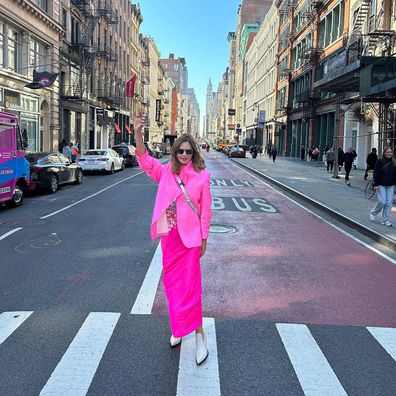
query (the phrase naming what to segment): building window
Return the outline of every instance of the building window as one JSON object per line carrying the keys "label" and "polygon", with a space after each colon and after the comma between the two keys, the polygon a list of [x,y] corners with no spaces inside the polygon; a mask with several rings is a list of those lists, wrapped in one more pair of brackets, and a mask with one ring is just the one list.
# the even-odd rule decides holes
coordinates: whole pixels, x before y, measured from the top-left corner
{"label": "building window", "polygon": [[342,2],[334,8],[331,12],[327,14],[325,18],[320,21],[319,28],[319,45],[323,48],[327,47],[339,38],[342,34],[344,26],[344,3]]}
{"label": "building window", "polygon": [[67,26],[67,11],[66,9],[62,7],[62,25],[66,30]]}
{"label": "building window", "polygon": [[174,64],[174,70],[178,70],[178,64]]}
{"label": "building window", "polygon": [[35,0],[35,3],[43,10],[48,13],[49,9],[48,4],[48,0]]}
{"label": "building window", "polygon": [[173,73],[174,77],[178,77],[178,72],[175,72]]}
{"label": "building window", "polygon": [[28,75],[30,76],[33,74],[33,70],[41,71],[45,70],[46,58],[47,60],[45,45],[42,44],[32,39],[31,38],[29,45],[29,64]]}
{"label": "building window", "polygon": [[74,44],[78,44],[79,42],[79,23],[76,19],[72,17],[71,20],[71,43]]}
{"label": "building window", "polygon": [[8,31],[8,68],[14,71],[17,71],[18,63],[18,58],[20,54],[20,43],[18,42],[19,38],[19,36],[18,32],[13,29],[9,28]]}

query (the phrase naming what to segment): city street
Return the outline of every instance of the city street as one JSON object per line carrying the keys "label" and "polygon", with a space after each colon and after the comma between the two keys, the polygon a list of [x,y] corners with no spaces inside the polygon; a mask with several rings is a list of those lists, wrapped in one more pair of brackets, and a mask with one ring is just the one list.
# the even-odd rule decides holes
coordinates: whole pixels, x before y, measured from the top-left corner
{"label": "city street", "polygon": [[205,157],[212,176],[213,214],[207,253],[202,260],[204,327],[208,335],[209,358],[199,367],[194,363],[195,341],[192,335],[184,338],[181,345],[175,348],[169,346],[170,333],[165,295],[161,279],[161,254],[158,241],[151,241],[149,231],[157,185],[138,168],[128,168],[113,175],[87,175],[81,185],[63,187],[55,194],[32,194],[19,209],[0,209],[0,395],[207,395],[391,395],[396,393],[396,268],[394,259],[380,252],[278,191],[262,179],[212,149]]}

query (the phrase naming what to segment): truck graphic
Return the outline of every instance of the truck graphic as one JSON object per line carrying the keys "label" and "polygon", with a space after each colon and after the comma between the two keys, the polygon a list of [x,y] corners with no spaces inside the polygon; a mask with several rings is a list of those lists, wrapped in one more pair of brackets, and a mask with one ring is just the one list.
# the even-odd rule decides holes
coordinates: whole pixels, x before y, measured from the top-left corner
{"label": "truck graphic", "polygon": [[0,112],[0,203],[6,202],[16,207],[22,204],[25,190],[30,186],[30,170],[28,161],[25,158],[25,150],[28,144],[23,139],[18,123],[18,117],[13,114]]}

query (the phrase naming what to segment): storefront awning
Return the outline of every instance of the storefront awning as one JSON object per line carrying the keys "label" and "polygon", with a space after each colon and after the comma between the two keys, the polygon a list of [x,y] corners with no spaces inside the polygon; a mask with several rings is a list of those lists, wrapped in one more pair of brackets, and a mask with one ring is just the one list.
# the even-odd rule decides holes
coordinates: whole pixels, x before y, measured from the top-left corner
{"label": "storefront awning", "polygon": [[117,133],[121,133],[121,130],[118,124],[116,122],[115,125],[115,130]]}

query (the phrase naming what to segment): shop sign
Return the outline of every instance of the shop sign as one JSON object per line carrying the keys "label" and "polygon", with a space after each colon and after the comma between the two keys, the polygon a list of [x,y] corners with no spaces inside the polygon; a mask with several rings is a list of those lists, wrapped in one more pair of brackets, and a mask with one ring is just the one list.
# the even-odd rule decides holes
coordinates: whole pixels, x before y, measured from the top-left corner
{"label": "shop sign", "polygon": [[228,109],[228,115],[231,116],[235,116],[236,112],[236,110],[234,109]]}
{"label": "shop sign", "polygon": [[235,128],[235,124],[228,124],[228,130],[234,130]]}
{"label": "shop sign", "polygon": [[156,101],[156,105],[155,120],[157,122],[159,122],[161,117],[161,100],[157,99]]}

